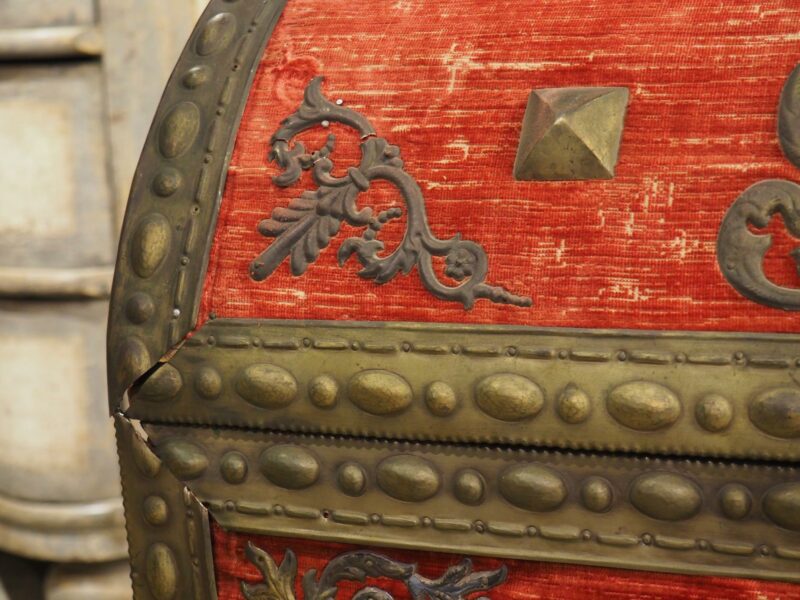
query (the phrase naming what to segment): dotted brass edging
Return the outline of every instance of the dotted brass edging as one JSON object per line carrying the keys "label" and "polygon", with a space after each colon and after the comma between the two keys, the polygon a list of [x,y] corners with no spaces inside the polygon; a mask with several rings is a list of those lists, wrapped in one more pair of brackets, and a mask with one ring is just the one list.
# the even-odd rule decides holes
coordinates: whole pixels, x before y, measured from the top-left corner
{"label": "dotted brass edging", "polygon": [[203,326],[170,361],[133,392],[130,415],[146,421],[214,425],[414,440],[527,444],[566,448],[778,460],[800,460],[800,422],[790,416],[800,410],[800,390],[796,387],[798,344],[796,336],[742,336],[666,335],[654,333],[531,330],[420,324],[410,325],[218,321]]}
{"label": "dotted brass edging", "polygon": [[120,244],[109,319],[108,356],[111,412],[117,409],[124,391],[159,360],[193,328],[230,155],[249,90],[264,47],[287,0],[213,0],[179,60],[156,115],[135,176]]}
{"label": "dotted brass edging", "polygon": [[723,573],[800,580],[800,473],[796,468],[650,459],[369,441],[354,439],[210,430],[203,428],[147,426],[158,454],[173,473],[189,485],[224,527],[277,535],[422,548],[433,547],[469,554],[557,560],[685,572]]}
{"label": "dotted brass edging", "polygon": [[135,430],[129,421],[117,414],[115,420],[123,489],[123,496],[132,570],[131,575],[135,600],[160,600],[176,598],[190,598],[198,600],[213,600],[217,598],[207,511],[194,497],[162,464]]}

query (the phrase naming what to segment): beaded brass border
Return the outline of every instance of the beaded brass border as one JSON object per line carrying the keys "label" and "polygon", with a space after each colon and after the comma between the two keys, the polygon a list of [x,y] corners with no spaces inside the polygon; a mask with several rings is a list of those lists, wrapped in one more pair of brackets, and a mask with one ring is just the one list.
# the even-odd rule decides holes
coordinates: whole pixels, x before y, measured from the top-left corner
{"label": "beaded brass border", "polygon": [[157,362],[194,327],[210,248],[233,145],[250,88],[264,48],[287,0],[213,0],[194,31],[165,91],[139,163],[125,217],[111,301],[108,336],[109,388],[111,411],[117,410],[126,389]]}
{"label": "beaded brass border", "polygon": [[362,440],[358,439],[151,425],[145,427],[165,465],[189,486],[224,527],[264,534],[513,558],[585,563],[593,565],[800,581],[800,468],[566,453]]}
{"label": "beaded brass border", "polygon": [[586,331],[424,324],[247,321],[219,320],[204,325],[166,364],[132,393],[130,416],[149,422],[198,424],[428,441],[532,445],[560,448],[778,460],[800,460],[800,423],[789,416],[800,409],[800,346],[795,336]]}

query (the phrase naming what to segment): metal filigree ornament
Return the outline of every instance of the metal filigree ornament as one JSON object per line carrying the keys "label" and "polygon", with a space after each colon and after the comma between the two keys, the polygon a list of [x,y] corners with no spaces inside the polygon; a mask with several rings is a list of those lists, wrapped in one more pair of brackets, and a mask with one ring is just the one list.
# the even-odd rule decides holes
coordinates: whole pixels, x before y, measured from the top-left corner
{"label": "metal filigree ornament", "polygon": [[[776,308],[795,311],[800,310],[800,290],[778,286],[769,280],[763,270],[763,261],[772,244],[772,236],[765,234],[760,235],[749,231],[749,224],[759,228],[766,228],[775,214],[780,214],[788,230],[794,236],[800,239],[800,186],[792,182],[781,180],[768,180],[757,183],[744,192],[733,204],[723,220],[718,237],[718,259],[722,272],[729,282],[739,293],[753,301]],[[800,246],[791,252],[800,273]]]}
{"label": "metal filigree ornament", "polygon": [[[443,300],[460,302],[469,310],[478,298],[523,307],[532,306],[531,299],[485,283],[488,272],[488,258],[482,247],[457,235],[447,241],[437,238],[429,227],[423,193],[416,181],[404,171],[399,148],[376,136],[374,128],[363,115],[329,101],[321,92],[322,77],[316,77],[307,87],[304,101],[298,111],[286,119],[271,139],[272,149],[270,157],[284,172],[273,179],[276,185],[287,188],[297,182],[304,170],[310,170],[319,189],[305,192],[286,207],[275,208],[270,218],[260,222],[258,229],[263,236],[277,238],[251,265],[251,278],[263,282],[288,257],[293,275],[302,276],[344,224],[367,228],[361,237],[349,238],[340,245],[338,256],[340,266],[355,255],[364,267],[358,274],[379,284],[387,283],[399,273],[408,274],[417,265],[423,285],[435,296]],[[343,124],[357,131],[361,139],[362,160],[359,166],[349,168],[346,176],[339,178],[332,175],[334,164],[330,157],[335,148],[335,136],[330,134],[324,148],[309,154],[302,143],[289,144],[295,136],[324,122]],[[376,215],[372,208],[358,208],[356,199],[376,181],[385,181],[396,187],[405,201],[407,227],[403,240],[393,252],[382,256],[385,246],[377,237],[385,225],[402,216],[402,208],[396,207]],[[445,263],[444,274],[458,283],[454,286],[441,281],[434,267],[433,257],[444,257]]]}
{"label": "metal filigree ornament", "polygon": [[[418,574],[416,565],[401,563],[379,554],[367,551],[355,551],[343,554],[333,559],[317,578],[317,570],[309,570],[302,578],[303,600],[329,600],[337,597],[339,583],[343,581],[365,582],[367,578],[386,578],[404,582],[412,600],[465,600],[475,594],[488,591],[504,582],[508,576],[505,565],[496,571],[472,573],[472,562],[467,558],[456,566],[450,568],[437,580],[428,579]],[[297,559],[292,550],[288,549],[279,567],[269,554],[250,543],[245,551],[249,559],[263,575],[264,583],[253,585],[241,581],[241,588],[246,600],[297,600],[294,592],[297,573]],[[388,592],[377,587],[370,586],[359,590],[351,600],[393,600],[393,596]],[[485,596],[477,600],[489,600]]]}

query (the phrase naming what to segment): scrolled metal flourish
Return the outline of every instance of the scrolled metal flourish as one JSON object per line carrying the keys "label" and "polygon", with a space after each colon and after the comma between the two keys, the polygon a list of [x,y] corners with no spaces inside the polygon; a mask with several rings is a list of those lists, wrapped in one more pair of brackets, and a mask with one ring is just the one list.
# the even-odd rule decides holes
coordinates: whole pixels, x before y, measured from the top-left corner
{"label": "scrolled metal flourish", "polygon": [[[475,594],[488,591],[505,582],[507,575],[506,566],[491,572],[472,572],[472,562],[465,558],[460,564],[450,568],[439,579],[428,579],[418,574],[416,565],[401,563],[379,554],[367,551],[354,551],[340,555],[327,564],[320,575],[313,569],[306,572],[302,580],[303,600],[330,600],[337,597],[339,583],[345,581],[365,582],[367,578],[387,578],[403,582],[406,586],[412,600],[465,600]],[[256,584],[240,583],[241,589],[246,600],[297,600],[294,592],[297,576],[297,560],[293,551],[288,548],[279,567],[269,554],[249,542],[246,551],[247,557],[263,575],[263,583]],[[393,600],[393,596],[388,592],[377,587],[368,586],[353,594],[352,600]],[[484,596],[477,600],[489,600]]]}
{"label": "scrolled metal flourish", "polygon": [[[800,311],[800,289],[780,287],[769,280],[763,270],[764,259],[772,244],[772,236],[768,234],[757,234],[750,231],[749,224],[759,228],[766,228],[775,214],[780,214],[787,229],[795,237],[800,238],[800,186],[790,181],[778,180],[766,180],[753,185],[736,200],[727,213],[720,228],[717,247],[719,265],[725,277],[738,292],[752,301],[772,307],[792,311]],[[800,274],[800,247],[790,252]]]}
{"label": "scrolled metal flourish", "polygon": [[[338,256],[340,266],[355,255],[363,267],[359,276],[382,284],[391,281],[398,273],[407,274],[417,265],[424,285],[435,296],[443,300],[460,302],[469,310],[479,298],[524,307],[532,306],[532,299],[515,295],[501,287],[491,286],[485,283],[488,272],[488,259],[484,248],[471,241],[463,240],[459,234],[448,240],[438,239],[432,232],[428,223],[423,193],[416,181],[405,171],[399,148],[376,136],[374,128],[363,115],[328,100],[321,92],[322,77],[316,77],[306,88],[304,101],[298,110],[284,121],[272,138],[270,158],[284,171],[272,181],[282,188],[297,183],[303,171],[310,170],[319,189],[307,191],[284,207],[274,208],[270,218],[262,221],[258,228],[262,235],[277,239],[251,264],[250,275],[255,281],[264,281],[288,257],[292,275],[301,276],[328,245],[345,222],[351,226],[367,228],[361,237],[348,238],[340,246]],[[360,134],[362,157],[359,166],[349,168],[345,177],[333,177],[334,164],[331,158],[337,140],[332,133],[323,148],[311,153],[299,142],[289,146],[295,136],[324,122],[345,124]],[[387,223],[402,216],[402,208],[396,207],[376,215],[371,207],[359,209],[356,199],[376,181],[386,181],[396,187],[403,197],[407,214],[407,227],[403,240],[394,251],[384,256],[385,244],[378,239],[381,230]],[[445,257],[445,276],[454,279],[457,285],[450,285],[439,278],[433,264],[433,257]]]}

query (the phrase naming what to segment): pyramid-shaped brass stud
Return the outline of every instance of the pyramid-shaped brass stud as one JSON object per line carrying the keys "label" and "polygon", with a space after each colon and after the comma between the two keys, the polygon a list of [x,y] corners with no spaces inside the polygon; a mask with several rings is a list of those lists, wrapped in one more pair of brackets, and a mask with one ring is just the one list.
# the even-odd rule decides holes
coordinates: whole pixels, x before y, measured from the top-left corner
{"label": "pyramid-shaped brass stud", "polygon": [[613,178],[617,162],[629,97],[629,89],[622,87],[593,87],[589,88],[557,88],[534,90],[530,96],[524,118],[521,137],[514,170],[516,180],[539,180],[543,181],[609,179]]}

